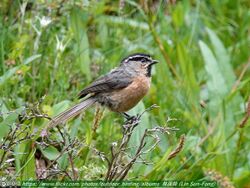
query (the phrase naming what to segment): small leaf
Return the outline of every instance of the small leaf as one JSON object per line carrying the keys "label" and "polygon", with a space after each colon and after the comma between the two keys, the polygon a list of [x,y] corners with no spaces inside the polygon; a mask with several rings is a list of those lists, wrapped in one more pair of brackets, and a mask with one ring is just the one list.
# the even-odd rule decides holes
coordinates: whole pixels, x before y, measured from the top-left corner
{"label": "small leaf", "polygon": [[45,157],[47,157],[49,160],[53,160],[57,159],[60,154],[60,153],[56,148],[52,146],[48,146],[47,148],[43,149],[41,149],[41,151]]}
{"label": "small leaf", "polygon": [[58,159],[59,168],[63,170],[67,170],[66,169],[69,163],[68,156],[68,154],[66,153],[62,155],[63,156]]}
{"label": "small leaf", "polygon": [[14,123],[15,123],[19,115],[23,109],[24,108],[20,108],[18,109],[14,112],[9,114],[0,124],[0,140],[5,137],[8,133],[10,129],[10,128],[13,124]]}
{"label": "small leaf", "polygon": [[69,108],[71,102],[69,100],[66,100],[62,101],[60,103],[56,104],[52,107],[53,114],[58,114],[62,112],[68,108]]}
{"label": "small leaf", "polygon": [[26,65],[37,59],[41,57],[41,55],[39,54],[35,55],[34,55],[24,60],[23,64]]}

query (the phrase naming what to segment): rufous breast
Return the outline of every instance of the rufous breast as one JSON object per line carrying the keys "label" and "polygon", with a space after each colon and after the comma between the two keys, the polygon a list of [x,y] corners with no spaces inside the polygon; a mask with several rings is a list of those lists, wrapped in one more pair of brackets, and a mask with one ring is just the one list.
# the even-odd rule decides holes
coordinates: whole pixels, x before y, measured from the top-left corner
{"label": "rufous breast", "polygon": [[125,112],[129,110],[135,106],[147,93],[150,87],[151,79],[150,77],[146,77],[145,75],[140,75],[133,79],[133,81],[130,85],[125,88],[121,89],[122,90],[112,92],[111,97],[110,97],[112,101],[116,101],[117,102],[115,106],[114,104],[111,108],[112,111],[121,112]]}

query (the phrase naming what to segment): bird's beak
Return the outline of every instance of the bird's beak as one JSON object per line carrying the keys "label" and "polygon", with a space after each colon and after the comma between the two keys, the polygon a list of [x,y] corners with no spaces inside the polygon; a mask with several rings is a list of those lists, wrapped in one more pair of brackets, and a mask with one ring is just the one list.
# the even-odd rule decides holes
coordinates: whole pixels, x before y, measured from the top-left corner
{"label": "bird's beak", "polygon": [[151,65],[159,63],[159,61],[155,60],[151,60],[153,61],[149,64]]}

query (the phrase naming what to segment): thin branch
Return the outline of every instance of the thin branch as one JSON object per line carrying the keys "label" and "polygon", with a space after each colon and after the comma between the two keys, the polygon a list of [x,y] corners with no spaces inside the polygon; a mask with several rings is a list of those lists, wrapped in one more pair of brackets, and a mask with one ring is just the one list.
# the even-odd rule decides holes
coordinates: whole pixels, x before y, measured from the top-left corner
{"label": "thin branch", "polygon": [[[123,132],[122,138],[120,143],[114,142],[111,145],[110,149],[111,153],[110,164],[109,164],[105,179],[107,181],[119,180],[123,180],[127,175],[134,164],[140,162],[144,164],[151,164],[142,159],[142,155],[144,155],[150,152],[155,149],[160,141],[160,137],[156,134],[160,133],[164,134],[165,133],[170,134],[170,131],[174,131],[179,130],[174,127],[173,128],[165,127],[160,127],[158,126],[154,128],[150,129],[145,129],[144,133],[140,139],[140,142],[138,146],[133,146],[136,150],[135,155],[131,156],[125,151],[128,151],[128,144],[133,133],[133,131],[139,124],[142,115],[156,107],[156,105],[152,105],[152,106],[148,108],[140,114],[133,118],[125,122],[123,126]],[[146,150],[145,148],[147,144],[147,140],[150,136],[153,138],[153,143],[151,143]],[[128,157],[129,161],[124,164],[124,157]],[[180,152],[181,148],[177,147],[176,152]]]}

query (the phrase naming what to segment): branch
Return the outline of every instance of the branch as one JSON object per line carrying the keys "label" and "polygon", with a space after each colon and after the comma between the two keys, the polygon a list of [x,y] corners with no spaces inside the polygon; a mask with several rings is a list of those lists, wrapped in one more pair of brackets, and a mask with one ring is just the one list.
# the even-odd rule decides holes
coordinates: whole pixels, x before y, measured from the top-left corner
{"label": "branch", "polygon": [[[158,126],[154,128],[150,129],[146,129],[141,137],[139,146],[133,146],[136,150],[135,154],[131,157],[126,151],[129,149],[128,144],[135,128],[139,125],[141,118],[145,112],[149,111],[156,107],[156,105],[152,105],[152,106],[148,108],[140,114],[126,122],[122,127],[123,127],[122,137],[120,142],[113,142],[110,147],[111,155],[110,159],[108,159],[103,152],[100,157],[108,162],[108,170],[106,174],[105,180],[108,181],[119,180],[124,180],[130,170],[136,162],[141,162],[146,165],[151,163],[146,162],[142,159],[142,155],[144,155],[154,150],[157,146],[160,141],[160,137],[157,135],[158,133],[165,134],[165,133],[170,134],[170,131],[174,131],[179,130],[175,128],[163,127]],[[153,143],[150,144],[146,150],[145,148],[147,144],[147,141],[149,137],[153,138]],[[124,156],[128,156],[130,160],[124,164],[124,159],[123,161]],[[141,158],[141,161],[137,160]],[[180,151],[181,149],[177,150]]]}

